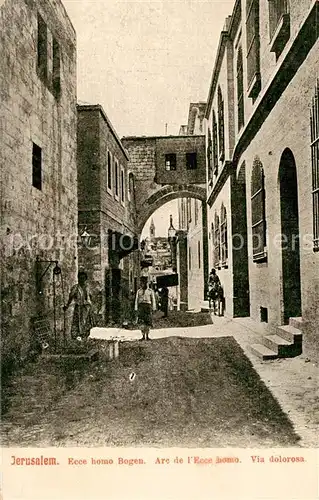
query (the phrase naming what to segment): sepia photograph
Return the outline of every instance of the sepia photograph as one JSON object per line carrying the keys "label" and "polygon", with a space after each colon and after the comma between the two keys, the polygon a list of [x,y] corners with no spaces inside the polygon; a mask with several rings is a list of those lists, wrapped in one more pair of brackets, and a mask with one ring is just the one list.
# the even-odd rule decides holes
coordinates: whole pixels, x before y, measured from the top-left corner
{"label": "sepia photograph", "polygon": [[[171,474],[177,489],[156,491],[158,500],[187,500],[195,490],[179,492],[174,467],[190,472],[199,499],[226,498],[227,482],[238,482],[245,465],[259,471],[267,461],[265,482],[274,469],[277,479],[263,491],[247,487],[247,498],[303,499],[300,478],[310,474],[305,499],[314,500],[318,496],[316,458],[319,430],[319,18],[319,0],[0,0],[0,138],[1,146],[0,209],[1,419],[2,467],[0,490],[4,500],[87,499],[72,492],[31,495],[26,485],[28,475],[46,484],[44,475],[71,474],[75,484],[85,468],[104,470],[104,481],[124,481],[152,463],[167,472],[161,477],[156,468],[156,481],[165,483],[165,474]],[[130,500],[151,498],[138,483],[130,493],[111,488],[93,499]],[[200,489],[209,466],[223,470],[220,490]],[[229,490],[227,498],[236,498],[236,490]]]}

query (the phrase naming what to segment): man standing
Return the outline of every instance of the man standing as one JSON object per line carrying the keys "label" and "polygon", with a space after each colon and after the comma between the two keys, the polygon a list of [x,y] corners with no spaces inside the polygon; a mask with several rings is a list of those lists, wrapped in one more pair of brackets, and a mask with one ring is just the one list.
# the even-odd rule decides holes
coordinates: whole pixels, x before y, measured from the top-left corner
{"label": "man standing", "polygon": [[152,325],[152,312],[156,310],[156,301],[154,293],[152,289],[148,288],[147,284],[148,280],[147,277],[141,277],[140,282],[141,286],[137,292],[135,302],[135,310],[138,316],[138,323],[140,327],[142,334],[142,340],[149,340],[149,332]]}
{"label": "man standing", "polygon": [[216,303],[217,301],[217,305],[218,313],[219,313],[220,306],[220,302],[222,299],[222,288],[220,280],[216,273],[215,269],[213,267],[212,269],[209,276],[208,286],[209,290],[208,294],[209,298],[209,308],[211,308],[211,302],[213,302],[214,313],[216,313]]}

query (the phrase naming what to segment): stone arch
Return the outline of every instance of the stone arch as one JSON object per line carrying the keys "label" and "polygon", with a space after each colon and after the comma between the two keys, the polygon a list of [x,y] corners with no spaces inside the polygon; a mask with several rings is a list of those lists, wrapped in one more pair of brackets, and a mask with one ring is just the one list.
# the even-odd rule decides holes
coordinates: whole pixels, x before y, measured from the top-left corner
{"label": "stone arch", "polygon": [[139,235],[141,233],[145,224],[150,216],[159,208],[166,203],[178,198],[189,197],[197,199],[203,202],[206,202],[206,188],[198,185],[185,185],[181,184],[179,185],[167,185],[161,188],[154,193],[144,202],[143,207],[137,218],[137,224]]}

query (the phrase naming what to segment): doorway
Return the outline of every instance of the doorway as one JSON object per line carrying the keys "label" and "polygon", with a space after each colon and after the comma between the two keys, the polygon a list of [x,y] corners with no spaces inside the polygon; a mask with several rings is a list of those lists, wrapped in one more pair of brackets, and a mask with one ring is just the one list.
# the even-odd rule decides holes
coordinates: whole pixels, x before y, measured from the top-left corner
{"label": "doorway", "polygon": [[240,167],[236,177],[234,174],[231,179],[232,222],[232,229],[233,243],[232,247],[233,251],[233,312],[234,317],[248,317],[250,313],[249,270],[248,265],[248,244],[246,190],[246,173],[245,162],[243,162]]}
{"label": "doorway", "polygon": [[288,324],[290,317],[297,317],[301,316],[301,300],[300,265],[300,244],[299,221],[298,194],[297,173],[295,161],[293,154],[290,149],[286,149],[282,155],[279,170],[280,195],[281,217],[282,253],[282,269],[283,291],[283,309],[284,323]]}

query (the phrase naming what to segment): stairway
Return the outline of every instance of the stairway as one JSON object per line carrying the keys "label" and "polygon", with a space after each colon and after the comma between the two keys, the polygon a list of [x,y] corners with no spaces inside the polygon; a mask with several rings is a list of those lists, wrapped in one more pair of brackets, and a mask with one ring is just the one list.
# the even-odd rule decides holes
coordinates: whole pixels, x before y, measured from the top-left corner
{"label": "stairway", "polygon": [[289,325],[278,326],[276,334],[268,335],[264,336],[262,340],[263,344],[254,344],[250,346],[251,351],[262,360],[293,357],[300,355],[302,352],[302,317],[289,318]]}

